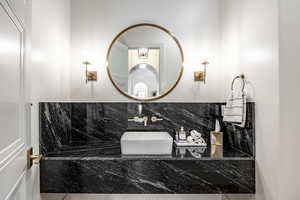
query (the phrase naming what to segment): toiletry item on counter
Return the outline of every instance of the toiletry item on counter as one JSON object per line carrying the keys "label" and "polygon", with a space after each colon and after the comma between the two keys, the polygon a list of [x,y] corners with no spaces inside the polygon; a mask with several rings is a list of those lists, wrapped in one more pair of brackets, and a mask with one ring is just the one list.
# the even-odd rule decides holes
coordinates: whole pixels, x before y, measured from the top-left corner
{"label": "toiletry item on counter", "polygon": [[184,127],[181,127],[180,131],[179,132],[179,140],[181,141],[185,141],[187,138],[186,133],[184,129]]}
{"label": "toiletry item on counter", "polygon": [[203,135],[195,130],[191,130],[193,131],[190,131],[191,138],[192,137],[196,139],[203,137],[201,136]]}
{"label": "toiletry item on counter", "polygon": [[211,153],[210,151],[211,155],[211,158],[218,159],[223,158],[223,146],[219,145],[211,145]]}
{"label": "toiletry item on counter", "polygon": [[221,130],[220,124],[218,119],[216,119],[215,124],[215,132],[220,132]]}
{"label": "toiletry item on counter", "polygon": [[188,140],[189,142],[194,144],[198,144],[202,146],[206,146],[207,145],[205,141],[202,137],[202,134],[196,131],[197,130],[192,130],[190,133],[190,135]]}
{"label": "toiletry item on counter", "polygon": [[179,137],[179,142],[174,141],[176,142],[174,143],[178,146],[183,146],[187,147],[192,146],[207,146],[207,145],[206,141],[202,138],[202,134],[196,131],[197,130],[193,130],[190,132],[190,136],[187,137],[186,140],[180,140],[180,139]]}
{"label": "toiletry item on counter", "polygon": [[179,140],[179,134],[176,130],[175,141],[178,142]]}
{"label": "toiletry item on counter", "polygon": [[215,145],[217,142],[217,140],[214,134],[211,134],[211,145]]}
{"label": "toiletry item on counter", "polygon": [[210,137],[211,145],[223,145],[223,132],[211,131],[210,133]]}
{"label": "toiletry item on counter", "polygon": [[218,119],[216,119],[215,130],[210,132],[211,150],[211,158],[213,158],[218,159],[223,158],[223,132],[221,132],[221,128]]}

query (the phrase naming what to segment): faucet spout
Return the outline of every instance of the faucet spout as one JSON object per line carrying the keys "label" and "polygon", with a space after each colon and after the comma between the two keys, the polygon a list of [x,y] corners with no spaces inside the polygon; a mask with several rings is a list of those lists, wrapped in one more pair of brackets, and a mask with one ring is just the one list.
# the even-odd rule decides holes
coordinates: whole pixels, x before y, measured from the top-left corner
{"label": "faucet spout", "polygon": [[148,117],[146,116],[144,117],[143,118],[144,126],[147,126],[148,122]]}
{"label": "faucet spout", "polygon": [[147,116],[141,117],[135,116],[137,117],[131,118],[133,119],[128,119],[128,121],[131,121],[139,123],[144,123],[144,126],[147,126],[148,124],[148,117]]}
{"label": "faucet spout", "polygon": [[138,116],[141,116],[142,114],[143,107],[142,104],[138,104]]}

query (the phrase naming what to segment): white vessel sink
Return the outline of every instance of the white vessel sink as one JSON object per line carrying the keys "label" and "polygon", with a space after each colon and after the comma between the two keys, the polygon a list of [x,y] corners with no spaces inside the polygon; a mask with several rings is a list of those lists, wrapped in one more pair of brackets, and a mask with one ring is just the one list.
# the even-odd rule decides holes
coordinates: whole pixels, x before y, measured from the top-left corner
{"label": "white vessel sink", "polygon": [[136,132],[132,131],[134,132],[126,132],[122,135],[121,140],[121,151],[123,155],[169,155],[172,153],[172,149],[173,139],[167,132],[140,132],[136,131]]}

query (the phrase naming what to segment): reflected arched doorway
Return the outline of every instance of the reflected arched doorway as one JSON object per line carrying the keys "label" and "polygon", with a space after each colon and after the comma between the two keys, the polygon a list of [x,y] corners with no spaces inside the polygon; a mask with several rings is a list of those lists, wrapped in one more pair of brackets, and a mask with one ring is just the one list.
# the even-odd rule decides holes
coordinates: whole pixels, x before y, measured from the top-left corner
{"label": "reflected arched doorway", "polygon": [[159,76],[157,70],[151,65],[145,63],[141,63],[136,65],[130,70],[128,78],[128,86],[129,94],[136,96],[134,97],[142,98],[146,98],[155,96],[159,95],[159,89],[160,91],[159,84]]}
{"label": "reflected arched doorway", "polygon": [[135,83],[133,90],[134,90],[133,95],[139,98],[146,98],[148,95],[148,88],[146,84],[141,82],[140,82],[136,84]]}

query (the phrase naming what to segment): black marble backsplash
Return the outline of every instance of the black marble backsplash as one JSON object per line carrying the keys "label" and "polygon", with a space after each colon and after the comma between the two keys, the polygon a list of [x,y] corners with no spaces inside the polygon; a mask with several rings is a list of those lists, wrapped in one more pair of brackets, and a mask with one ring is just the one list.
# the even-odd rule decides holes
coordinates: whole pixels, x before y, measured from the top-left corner
{"label": "black marble backsplash", "polygon": [[106,143],[106,144],[119,145],[121,135],[128,130],[164,130],[173,135],[182,125],[187,130],[194,129],[202,133],[207,142],[209,143],[209,133],[214,129],[216,119],[220,119],[224,135],[224,146],[231,146],[254,157],[254,140],[255,136],[254,111],[254,103],[247,103],[248,110],[246,127],[242,129],[238,128],[234,128],[227,124],[222,124],[221,109],[222,103],[142,103],[142,116],[156,116],[163,119],[163,121],[153,122],[149,122],[146,128],[142,123],[128,122],[128,119],[138,115],[138,103],[40,103],[40,149],[43,155],[50,156],[59,152],[74,151],[92,150]]}

